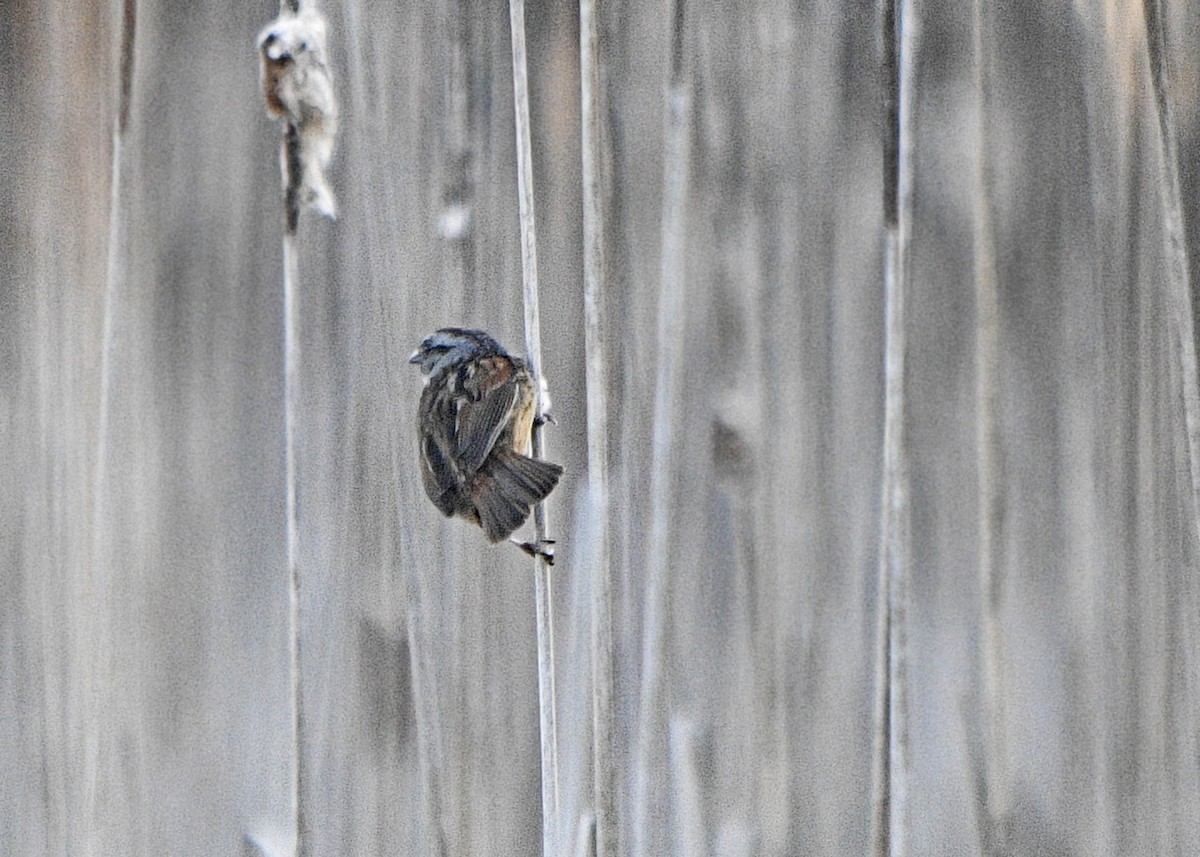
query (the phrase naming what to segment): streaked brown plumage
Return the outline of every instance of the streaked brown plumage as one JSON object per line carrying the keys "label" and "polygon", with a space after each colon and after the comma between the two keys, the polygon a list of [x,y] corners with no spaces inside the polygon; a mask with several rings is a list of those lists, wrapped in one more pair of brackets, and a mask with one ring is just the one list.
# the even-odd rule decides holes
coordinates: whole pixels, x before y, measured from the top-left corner
{"label": "streaked brown plumage", "polygon": [[[426,377],[419,407],[418,422],[421,471],[426,492],[437,508],[448,516],[457,515],[480,526],[490,541],[497,542],[509,537],[529,516],[532,506],[552,492],[563,470],[559,465],[530,458],[531,430],[537,409],[537,397],[532,376],[522,360],[507,353],[497,341],[483,331],[448,327],[428,336],[410,358]],[[546,553],[526,544],[527,551],[549,557]]]}

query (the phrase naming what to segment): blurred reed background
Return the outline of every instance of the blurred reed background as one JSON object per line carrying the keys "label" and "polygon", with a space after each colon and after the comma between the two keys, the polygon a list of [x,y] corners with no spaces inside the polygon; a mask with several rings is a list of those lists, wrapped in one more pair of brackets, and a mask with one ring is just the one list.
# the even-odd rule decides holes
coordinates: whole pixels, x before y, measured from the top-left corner
{"label": "blurred reed background", "polygon": [[[873,3],[602,2],[598,11],[602,224],[608,510],[588,486],[579,7],[531,1],[527,13],[544,368],[556,399],[547,455],[568,470],[551,499],[560,811],[551,821],[558,854],[583,853],[593,794],[591,606],[611,560],[615,819],[606,854],[750,855],[859,854],[870,851],[884,455],[884,87],[879,10]],[[1194,360],[1200,3],[1165,2],[1163,51],[1153,50],[1157,2],[970,3],[911,1],[913,186],[903,365],[906,530],[903,813],[892,853],[1054,855],[1200,854],[1200,542],[1187,411],[1197,401]],[[17,0],[0,5],[0,795],[0,852],[11,854],[283,854],[292,834],[279,129],[263,115],[254,39],[277,5]],[[504,2],[324,2],[342,125],[333,170],[339,220],[302,216],[299,239],[301,363],[297,427],[306,854],[536,854],[543,843],[532,561],[435,512],[418,482],[414,420],[421,379],[404,360],[426,333],[446,324],[484,326],[517,351],[524,343],[509,18]]]}

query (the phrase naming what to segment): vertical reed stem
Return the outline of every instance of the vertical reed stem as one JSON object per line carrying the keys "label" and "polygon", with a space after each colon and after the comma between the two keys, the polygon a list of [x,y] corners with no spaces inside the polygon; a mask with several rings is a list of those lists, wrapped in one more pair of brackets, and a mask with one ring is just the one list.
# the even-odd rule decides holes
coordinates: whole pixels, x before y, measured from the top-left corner
{"label": "vertical reed stem", "polygon": [[883,147],[884,216],[886,232],[885,273],[885,411],[879,579],[880,624],[877,664],[873,853],[903,857],[907,848],[907,791],[908,751],[906,661],[907,600],[910,570],[909,466],[906,436],[906,308],[909,285],[909,251],[913,197],[913,129],[915,50],[918,33],[912,0],[885,0],[881,3],[885,121]]}
{"label": "vertical reed stem", "polygon": [[298,131],[290,122],[286,127],[281,156],[281,164],[284,174],[285,224],[283,244],[285,430],[287,559],[289,598],[289,654],[291,681],[293,764],[290,795],[294,823],[295,855],[304,855],[306,842],[306,826],[302,801],[305,772],[303,742],[305,733],[301,670],[301,624],[296,426],[298,408],[300,373],[300,331],[298,253],[296,238],[300,208],[299,193],[301,174]]}
{"label": "vertical reed stem", "polygon": [[[1163,6],[1161,0],[1145,0],[1148,55],[1159,128],[1160,163],[1166,263],[1169,270],[1169,287],[1168,304],[1179,351],[1180,373],[1173,373],[1179,380],[1184,408],[1184,417],[1191,483],[1193,523],[1200,529],[1200,380],[1198,374],[1195,334],[1195,310],[1185,239],[1179,172],[1178,136],[1175,127]],[[1185,683],[1186,703],[1194,712],[1199,695],[1194,664]],[[1196,615],[1195,587],[1179,583],[1180,588],[1190,593],[1187,615]],[[1191,655],[1196,654],[1195,637],[1191,636]],[[1186,576],[1195,570],[1191,569],[1180,573]],[[1190,630],[1193,626],[1185,621],[1184,627]],[[1193,740],[1189,742],[1193,751],[1196,745]]]}
{"label": "vertical reed stem", "polygon": [[[518,163],[517,179],[523,268],[525,329],[527,363],[536,385],[540,384],[541,364],[536,235],[533,187],[532,156],[525,34],[524,0],[510,0],[510,10],[517,159]],[[541,558],[534,558],[534,568],[537,630],[542,773],[543,854],[556,854],[555,840],[559,825],[558,763],[554,658],[552,581],[548,562]],[[537,544],[546,544],[547,522],[544,502],[539,502],[533,510]],[[544,458],[544,443],[541,430],[541,419],[536,419],[532,432],[532,456],[538,459]],[[543,403],[539,400],[538,415],[542,416]]]}
{"label": "vertical reed stem", "polygon": [[973,80],[977,109],[974,238],[974,264],[977,322],[976,361],[976,418],[978,522],[978,567],[980,606],[979,674],[982,690],[982,776],[984,805],[979,807],[983,853],[999,853],[1001,844],[996,838],[1002,828],[998,823],[1006,813],[1006,751],[1003,736],[1003,695],[999,576],[1003,507],[1000,487],[996,397],[999,372],[999,331],[1000,321],[991,204],[992,177],[988,119],[989,71],[985,0],[975,0],[973,7]]}
{"label": "vertical reed stem", "polygon": [[1178,161],[1178,146],[1170,84],[1165,28],[1161,0],[1144,0],[1148,55],[1159,131],[1162,202],[1164,214],[1164,233],[1170,292],[1168,300],[1178,339],[1182,389],[1195,523],[1200,531],[1200,379],[1198,373],[1194,323],[1194,309],[1184,232]]}
{"label": "vertical reed stem", "polygon": [[684,67],[684,0],[672,0],[670,24],[672,50],[665,93],[664,162],[660,298],[658,312],[658,345],[650,495],[650,525],[644,613],[634,794],[633,855],[643,857],[667,853],[668,805],[665,784],[668,767],[666,694],[664,677],[670,582],[669,558],[672,456],[672,433],[682,360],[685,271],[686,207],[689,155],[690,97]]}
{"label": "vertical reed stem", "polygon": [[[111,658],[111,642],[98,617],[109,608],[112,586],[110,559],[106,554],[104,508],[107,488],[111,390],[113,378],[113,358],[119,283],[122,279],[120,262],[124,237],[124,221],[121,203],[123,147],[131,106],[137,9],[135,0],[124,0],[119,28],[118,106],[112,133],[110,188],[99,376],[99,409],[93,480],[91,486],[91,552],[92,573],[88,578],[91,588],[88,597],[102,608],[87,613],[85,636],[97,665]],[[83,761],[86,817],[89,839],[85,840],[87,847],[95,849],[101,793],[100,776],[100,718],[96,710],[85,712],[85,747]],[[105,681],[100,666],[91,670],[92,687],[87,697],[89,706],[100,706],[104,703],[98,698]]]}
{"label": "vertical reed stem", "polygon": [[[300,144],[298,129],[288,122],[282,146],[281,165],[284,190],[285,225],[283,241],[285,431],[287,556],[289,597],[289,652],[291,684],[293,763],[290,796],[294,825],[294,854],[299,857],[305,853],[305,824],[302,803],[304,772],[303,738],[304,734],[301,671],[299,545],[295,428],[297,410],[300,361],[298,296],[299,292],[298,251],[295,242],[300,210],[299,192],[301,183]],[[301,0],[281,0],[280,11],[299,14]]]}
{"label": "vertical reed stem", "polygon": [[[299,539],[296,428],[299,398],[300,358],[299,262],[296,241],[301,204],[302,167],[300,134],[295,124],[288,122],[285,126],[280,159],[284,206],[283,263],[284,335],[284,389],[286,557],[288,573],[289,613],[289,653],[293,766],[289,794],[293,818],[293,854],[302,857],[307,848],[307,824],[302,803],[306,776],[304,746],[305,730],[301,662],[301,601],[299,563]],[[280,14],[299,14],[301,0],[280,0]]]}
{"label": "vertical reed stem", "polygon": [[581,134],[584,250],[584,292],[589,486],[599,529],[593,566],[596,578],[592,581],[591,634],[594,800],[595,854],[599,857],[615,857],[617,848],[613,746],[613,691],[611,577],[608,522],[607,367],[602,306],[606,274],[606,253],[602,162],[604,93],[602,89],[603,73],[599,41],[598,0],[580,0]]}

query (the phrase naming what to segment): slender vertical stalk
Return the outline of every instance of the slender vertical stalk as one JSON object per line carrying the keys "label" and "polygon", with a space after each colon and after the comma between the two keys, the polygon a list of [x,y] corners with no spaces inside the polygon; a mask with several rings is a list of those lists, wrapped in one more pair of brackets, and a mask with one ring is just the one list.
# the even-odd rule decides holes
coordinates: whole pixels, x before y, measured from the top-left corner
{"label": "slender vertical stalk", "polygon": [[[135,0],[124,0],[119,28],[119,65],[117,114],[113,123],[105,289],[104,293],[99,378],[98,425],[91,496],[92,529],[90,591],[88,597],[100,608],[88,612],[86,638],[94,659],[87,704],[97,708],[85,714],[85,749],[83,762],[88,835],[94,837],[98,832],[97,819],[101,795],[100,776],[100,721],[98,710],[103,703],[99,698],[106,681],[105,660],[113,657],[109,636],[99,623],[112,621],[108,615],[112,585],[109,557],[105,555],[104,505],[107,488],[111,390],[113,375],[114,328],[116,323],[124,226],[121,203],[123,146],[128,123],[132,92],[137,9]],[[88,846],[94,848],[97,842],[88,840]]]}
{"label": "slender vertical stalk", "polygon": [[445,857],[448,851],[444,804],[442,770],[445,748],[437,702],[437,667],[433,644],[419,632],[428,621],[424,615],[424,607],[428,600],[414,574],[410,574],[407,596],[409,606],[406,619],[413,687],[414,717],[417,737],[418,763],[421,775],[421,801],[424,812],[425,838],[421,852],[432,857]]}
{"label": "slender vertical stalk", "polygon": [[[540,324],[530,119],[523,0],[510,0],[510,14],[516,135],[517,175],[523,270],[525,328],[527,363],[536,385],[540,384],[541,372]],[[543,854],[554,854],[559,812],[557,735],[553,627],[553,598],[549,562],[535,556],[534,569],[537,628],[542,775]],[[533,511],[537,545],[547,543],[547,522],[544,502],[538,502]],[[541,430],[541,419],[535,419],[532,433],[532,456],[538,459],[544,458],[544,443]],[[544,404],[539,397],[538,416],[542,417]]]}
{"label": "slender vertical stalk", "polygon": [[602,305],[607,269],[604,220],[604,186],[601,151],[604,131],[603,72],[599,41],[598,0],[580,0],[581,122],[581,143],[584,247],[585,368],[587,393],[588,477],[599,528],[594,560],[595,578],[592,583],[591,630],[594,800],[595,854],[599,857],[615,857],[617,848],[613,746],[613,692],[611,576],[608,524],[607,366]]}
{"label": "slender vertical stalk", "polygon": [[[307,825],[303,803],[306,774],[304,744],[305,734],[301,649],[301,594],[299,564],[298,480],[297,475],[296,426],[299,405],[300,359],[299,259],[296,239],[302,202],[301,193],[303,174],[300,130],[293,121],[285,122],[280,158],[284,208],[283,262],[284,336],[284,403],[286,558],[288,575],[289,613],[289,662],[293,767],[289,795],[293,819],[293,855],[305,855],[307,845]],[[280,0],[280,15],[299,14],[300,0]]]}
{"label": "slender vertical stalk", "polygon": [[686,205],[689,153],[690,93],[687,84],[684,63],[684,0],[672,0],[670,21],[672,49],[665,95],[664,164],[660,300],[658,311],[658,343],[650,498],[650,524],[642,653],[642,669],[634,792],[633,854],[637,857],[666,853],[668,809],[663,777],[668,763],[664,752],[667,740],[665,679],[666,628],[669,612],[669,556],[672,458],[672,434],[682,360],[685,269]]}
{"label": "slender vertical stalk", "polygon": [[[1184,406],[1184,417],[1191,483],[1194,524],[1200,529],[1200,381],[1198,373],[1194,323],[1195,309],[1185,242],[1179,172],[1178,142],[1174,119],[1163,5],[1161,0],[1145,0],[1148,55],[1159,128],[1160,164],[1166,262],[1169,270],[1169,287],[1168,304],[1179,351],[1180,371],[1171,373],[1178,381]],[[1185,706],[1194,712],[1199,696],[1193,663],[1189,681],[1185,682]],[[1190,594],[1187,615],[1196,615],[1195,587],[1179,582],[1179,586]],[[1195,655],[1195,640],[1193,636],[1191,653]],[[1184,627],[1190,631],[1192,624],[1185,622]],[[1195,739],[1188,742],[1194,751]]]}
{"label": "slender vertical stalk", "polygon": [[[300,362],[298,293],[299,289],[298,253],[296,242],[300,208],[301,165],[299,132],[294,124],[287,123],[281,151],[285,225],[283,241],[285,435],[286,500],[285,504],[287,539],[286,543],[289,597],[289,651],[293,761],[290,796],[294,827],[294,855],[305,854],[306,828],[302,803],[304,777],[304,716],[301,669],[301,653],[298,496],[296,446],[296,424]],[[281,12],[299,13],[299,0],[280,0]]]}
{"label": "slender vertical stalk", "polygon": [[130,106],[133,70],[133,50],[136,22],[136,0],[124,0],[121,30],[118,106],[118,112],[113,128],[108,243],[100,363],[100,384],[99,423],[95,478],[93,489],[93,535],[98,534],[105,475],[109,417],[109,403],[111,383],[111,363],[114,338],[113,331],[119,274],[119,251],[123,236],[120,203],[120,189],[122,177],[122,153]]}
{"label": "slender vertical stalk", "polygon": [[909,282],[909,251],[913,197],[913,130],[915,51],[918,33],[913,0],[887,0],[881,3],[885,121],[883,147],[884,218],[886,231],[885,272],[885,410],[879,580],[880,619],[877,670],[873,847],[874,854],[905,855],[907,847],[907,790],[908,752],[906,660],[907,601],[910,566],[909,466],[906,433],[906,307]]}
{"label": "slender vertical stalk", "polygon": [[1189,458],[1195,524],[1200,530],[1200,380],[1198,374],[1194,324],[1194,309],[1184,232],[1178,161],[1178,146],[1171,93],[1162,0],[1144,0],[1148,55],[1158,123],[1160,151],[1160,183],[1164,216],[1164,234],[1170,289],[1169,304],[1173,307],[1172,318],[1176,326],[1181,367],[1180,375]]}
{"label": "slender vertical stalk", "polygon": [[977,324],[976,359],[976,426],[978,497],[978,565],[981,631],[978,645],[982,711],[982,776],[984,805],[979,807],[983,853],[997,853],[1001,819],[1005,814],[1006,752],[1003,737],[1003,696],[1000,620],[1000,528],[1004,517],[999,476],[999,446],[996,403],[999,354],[999,309],[991,203],[992,184],[988,118],[989,71],[985,0],[975,0],[973,7],[974,64],[973,79],[977,109],[974,238],[974,257]]}
{"label": "slender vertical stalk", "polygon": [[285,225],[283,244],[285,431],[287,560],[289,596],[289,654],[291,685],[293,768],[290,786],[290,798],[295,828],[295,855],[305,854],[306,830],[302,799],[305,774],[303,743],[305,733],[301,670],[301,650],[298,499],[296,437],[300,371],[298,250],[296,246],[296,234],[300,209],[299,194],[301,175],[298,132],[294,125],[287,124],[281,154],[285,188]]}
{"label": "slender vertical stalk", "polygon": [[[875,660],[872,807],[872,855],[882,857],[889,853],[890,781],[889,760],[890,724],[888,651],[891,640],[889,598],[890,588],[885,544],[881,544],[877,580],[877,630]],[[882,181],[884,222],[886,231],[885,282],[890,307],[892,264],[892,237],[898,219],[896,189],[898,166],[897,136],[899,75],[896,39],[896,0],[880,0],[881,79],[884,117]],[[886,470],[881,510],[881,530],[888,520]],[[888,449],[885,436],[885,463]],[[890,326],[884,335],[891,335]]]}

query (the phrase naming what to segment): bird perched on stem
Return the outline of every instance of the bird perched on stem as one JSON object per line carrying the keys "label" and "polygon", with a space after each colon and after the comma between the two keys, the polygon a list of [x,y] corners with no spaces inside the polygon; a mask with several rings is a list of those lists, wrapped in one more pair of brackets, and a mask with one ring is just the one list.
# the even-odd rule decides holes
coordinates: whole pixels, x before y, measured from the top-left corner
{"label": "bird perched on stem", "polygon": [[[560,465],[530,458],[532,424],[549,418],[545,387],[536,384],[524,361],[507,353],[499,343],[484,331],[447,327],[428,336],[408,361],[419,366],[425,378],[418,414],[421,473],[427,495],[445,516],[458,516],[480,526],[489,540],[496,543],[509,536],[527,520],[533,506],[553,491],[563,471]],[[548,545],[513,541],[528,553],[554,561]]]}

